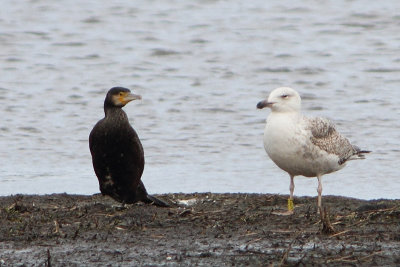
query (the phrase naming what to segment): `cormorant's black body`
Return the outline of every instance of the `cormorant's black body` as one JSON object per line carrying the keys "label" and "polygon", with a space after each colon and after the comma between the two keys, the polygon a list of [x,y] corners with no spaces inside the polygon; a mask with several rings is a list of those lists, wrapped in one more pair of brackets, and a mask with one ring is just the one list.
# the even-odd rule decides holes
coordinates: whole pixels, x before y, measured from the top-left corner
{"label": "cormorant's black body", "polygon": [[105,117],[96,124],[90,134],[89,139],[89,145],[92,156],[93,166],[100,185],[100,190],[103,195],[107,195],[122,203],[134,203],[138,201],[142,201],[146,203],[153,203],[160,206],[166,206],[167,204],[147,194],[146,190],[141,180],[145,162],[143,148],[138,136],[134,129],[130,126],[126,113],[121,109],[128,101],[118,102],[118,94],[127,94],[132,95],[128,89],[118,87],[110,89],[107,95],[104,104]]}

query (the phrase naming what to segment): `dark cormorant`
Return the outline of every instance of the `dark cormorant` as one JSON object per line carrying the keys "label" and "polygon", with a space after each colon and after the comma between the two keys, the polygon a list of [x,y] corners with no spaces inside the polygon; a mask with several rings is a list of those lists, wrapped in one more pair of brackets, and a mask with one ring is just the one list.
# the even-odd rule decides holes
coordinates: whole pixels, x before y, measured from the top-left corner
{"label": "dark cormorant", "polygon": [[89,145],[92,156],[92,160],[95,173],[99,180],[100,190],[103,195],[108,195],[119,202],[126,203],[134,203],[140,201],[147,203],[152,203],[158,206],[168,206],[168,204],[154,197],[148,195],[144,185],[141,180],[145,162],[143,148],[139,138],[137,134],[130,124],[126,113],[121,109],[129,102],[136,99],[141,99],[141,95],[132,94],[129,89],[118,87],[114,87],[109,90],[104,101],[104,106],[105,118],[101,119],[94,127],[89,136]]}

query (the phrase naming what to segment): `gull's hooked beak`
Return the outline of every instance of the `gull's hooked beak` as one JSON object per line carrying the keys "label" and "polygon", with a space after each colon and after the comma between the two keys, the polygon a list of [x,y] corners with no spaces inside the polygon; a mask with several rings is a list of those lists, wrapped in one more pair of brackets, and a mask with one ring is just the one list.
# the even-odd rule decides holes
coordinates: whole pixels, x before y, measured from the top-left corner
{"label": "gull's hooked beak", "polygon": [[263,108],[267,107],[271,108],[275,102],[269,102],[266,100],[262,100],[264,101],[260,101],[257,105],[258,110],[259,109],[263,109]]}

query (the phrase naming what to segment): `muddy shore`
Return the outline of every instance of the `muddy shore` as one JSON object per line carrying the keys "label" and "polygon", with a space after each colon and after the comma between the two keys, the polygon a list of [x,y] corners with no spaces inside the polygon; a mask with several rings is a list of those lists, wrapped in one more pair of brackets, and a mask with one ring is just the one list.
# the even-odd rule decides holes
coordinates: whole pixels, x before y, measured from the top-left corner
{"label": "muddy shore", "polygon": [[320,217],[316,211],[316,199],[311,197],[295,198],[295,214],[288,216],[274,215],[277,211],[286,209],[287,196],[258,194],[219,194],[203,193],[199,194],[166,194],[157,196],[172,203],[170,208],[161,208],[150,205],[138,204],[123,206],[109,198],[98,195],[89,196],[58,194],[41,196],[33,195],[0,196],[0,266],[167,266],[280,266],[329,265],[362,266],[400,266],[400,200],[379,200],[367,201],[341,197],[323,196],[323,203],[329,210],[329,219],[336,232],[328,234],[323,233]]}

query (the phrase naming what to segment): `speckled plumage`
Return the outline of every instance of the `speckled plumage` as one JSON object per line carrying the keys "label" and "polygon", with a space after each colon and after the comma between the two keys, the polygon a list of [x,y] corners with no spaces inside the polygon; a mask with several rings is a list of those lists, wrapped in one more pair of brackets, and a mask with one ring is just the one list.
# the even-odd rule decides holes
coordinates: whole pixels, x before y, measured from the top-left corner
{"label": "speckled plumage", "polygon": [[315,117],[317,118],[305,118],[312,134],[311,140],[313,144],[317,146],[322,150],[326,151],[327,153],[337,155],[339,158],[338,164],[340,165],[344,163],[353,156],[357,155],[359,151],[350,143],[348,139],[341,135],[335,128],[334,124],[330,121],[324,118]]}
{"label": "speckled plumage", "polygon": [[267,100],[262,101],[257,104],[258,108],[270,107],[272,111],[268,117],[264,133],[264,146],[267,153],[274,163],[289,174],[291,178],[290,193],[291,193],[290,200],[293,200],[293,195],[294,185],[293,178],[298,175],[309,177],[317,177],[319,182],[318,189],[318,206],[321,207],[321,198],[322,188],[321,179],[322,175],[336,171],[344,167],[346,161],[353,159],[360,159],[364,158],[364,154],[370,151],[362,151],[352,144],[336,130],[334,125],[328,120],[323,118],[309,118],[304,116],[300,113],[301,107],[301,99],[298,93],[293,89],[286,87],[281,87],[272,91]]}

